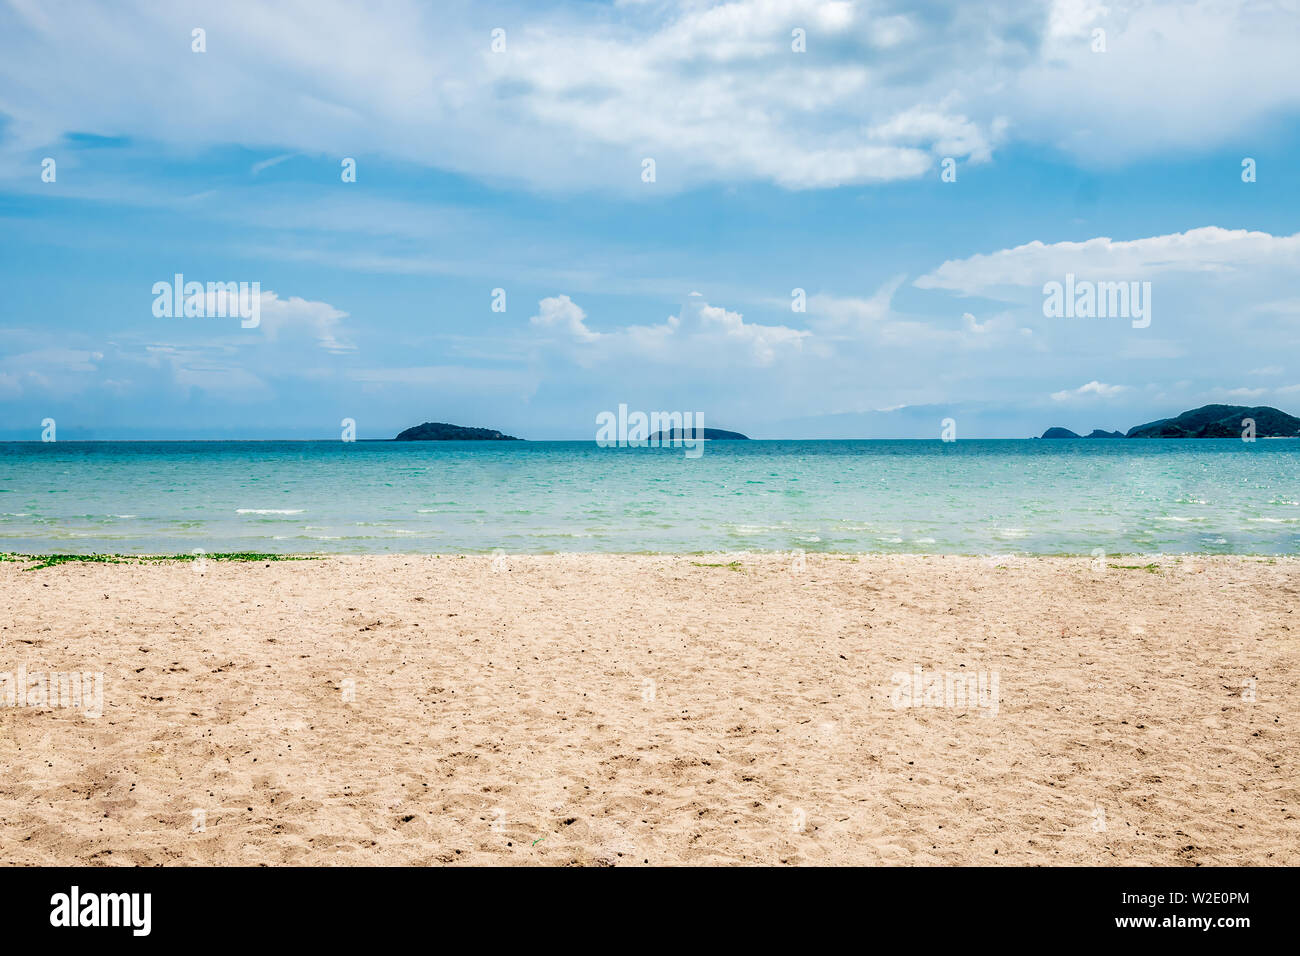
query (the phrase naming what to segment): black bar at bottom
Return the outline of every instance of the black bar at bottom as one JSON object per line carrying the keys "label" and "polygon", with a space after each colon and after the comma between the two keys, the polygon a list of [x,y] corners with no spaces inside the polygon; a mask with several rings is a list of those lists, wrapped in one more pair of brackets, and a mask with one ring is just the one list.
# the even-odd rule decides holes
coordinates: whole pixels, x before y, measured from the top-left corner
{"label": "black bar at bottom", "polygon": [[490,939],[556,940],[555,933],[568,933],[570,942],[619,941],[765,940],[774,929],[793,929],[811,936],[847,932],[864,941],[891,927],[918,944],[953,945],[1019,941],[1167,940],[1180,945],[1195,937],[1220,946],[1290,937],[1292,871],[1284,869],[900,869],[740,870],[664,869],[617,873],[543,872],[539,869],[227,868],[0,869],[0,916],[7,946],[28,938],[114,938],[124,942],[285,943],[371,946],[396,932],[433,942],[428,932],[458,929]]}

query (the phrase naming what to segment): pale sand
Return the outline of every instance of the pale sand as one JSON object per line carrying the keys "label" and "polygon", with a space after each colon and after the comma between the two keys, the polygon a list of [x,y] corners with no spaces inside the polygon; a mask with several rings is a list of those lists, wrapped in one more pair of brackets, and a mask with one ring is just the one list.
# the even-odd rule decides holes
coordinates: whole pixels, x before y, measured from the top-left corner
{"label": "pale sand", "polygon": [[[132,566],[72,564],[32,571],[0,564],[0,669],[104,671],[104,715],[0,705],[0,861],[26,864],[1029,864],[1300,864],[1300,662],[1300,559],[1227,558],[1161,562],[1160,571],[1093,569],[1091,559],[1021,559],[1000,570],[984,558],[809,556],[802,574],[780,555],[715,558],[625,556],[511,557],[494,573],[491,557],[364,557],[289,563]],[[892,674],[914,668],[999,674],[998,715],[967,708],[894,708]],[[736,558],[740,570],[694,566]],[[194,833],[194,808],[206,811],[206,828]],[[344,679],[355,680],[355,702],[344,702]]]}

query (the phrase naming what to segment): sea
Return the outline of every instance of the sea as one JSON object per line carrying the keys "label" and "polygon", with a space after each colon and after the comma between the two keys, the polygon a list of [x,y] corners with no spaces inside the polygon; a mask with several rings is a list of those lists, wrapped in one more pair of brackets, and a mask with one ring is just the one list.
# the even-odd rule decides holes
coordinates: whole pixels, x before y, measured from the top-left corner
{"label": "sea", "polygon": [[678,447],[601,447],[592,442],[413,442],[261,441],[0,443],[0,552],[161,554],[238,552],[313,553],[698,553],[757,551],[1000,555],[1193,554],[1300,554],[1300,440],[1088,440],[876,440],[710,441],[701,455]]}

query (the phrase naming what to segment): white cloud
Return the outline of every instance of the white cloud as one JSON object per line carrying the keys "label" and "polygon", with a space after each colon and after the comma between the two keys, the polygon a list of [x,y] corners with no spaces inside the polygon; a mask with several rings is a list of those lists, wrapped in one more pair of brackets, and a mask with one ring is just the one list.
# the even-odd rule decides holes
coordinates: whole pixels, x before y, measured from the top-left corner
{"label": "white cloud", "polygon": [[340,339],[341,328],[340,321],[349,315],[326,302],[305,300],[295,295],[283,300],[273,291],[262,292],[260,299],[261,321],[259,328],[268,340],[272,342],[297,335],[305,335],[314,339],[319,347],[336,354],[354,351],[354,346]]}
{"label": "white cloud", "polygon": [[1065,402],[1093,398],[1109,399],[1114,398],[1130,390],[1129,386],[1114,385],[1104,384],[1095,380],[1072,390],[1063,390],[1051,394],[1052,401]]}
{"label": "white cloud", "polygon": [[905,280],[905,274],[891,277],[869,298],[841,297],[822,293],[809,297],[807,304],[810,325],[818,337],[814,341],[824,356],[832,343],[841,352],[851,341],[870,348],[980,350],[1010,346],[1016,341],[1024,342],[1032,336],[1032,330],[1021,326],[1021,318],[1012,312],[1002,311],[978,322],[972,313],[962,313],[961,330],[953,329],[944,318],[928,315],[904,316],[893,309],[893,296]]}
{"label": "white cloud", "polygon": [[[1201,151],[1212,145],[1248,141],[1262,119],[1294,110],[1300,102],[1300,87],[1293,82],[1297,11],[1293,2],[1260,3],[1249,0],[1147,0],[1122,4],[1057,0],[1049,5],[1048,28],[1033,58],[1017,71],[1007,90],[1018,129],[1092,164],[1117,164],[1142,156],[1168,155],[1178,149]],[[1106,31],[1106,53],[1092,52],[1092,30]]]}
{"label": "white cloud", "polygon": [[671,317],[664,326],[656,327],[665,333],[659,341],[671,349],[673,355],[679,356],[688,349],[702,355],[724,360],[729,354],[740,361],[748,360],[760,366],[771,365],[780,354],[798,351],[809,332],[778,325],[773,326],[746,322],[741,313],[707,304],[701,295],[690,295],[678,316]]}
{"label": "white cloud", "polygon": [[267,384],[255,374],[247,369],[235,366],[177,364],[173,371],[173,381],[184,389],[194,388],[207,392],[220,394],[224,399],[247,404],[264,401],[274,396]]}
{"label": "white cloud", "polygon": [[741,313],[708,304],[700,294],[692,292],[678,314],[657,325],[632,325],[601,333],[593,333],[585,326],[586,312],[566,295],[540,300],[538,314],[529,319],[534,326],[563,329],[578,344],[595,348],[584,348],[581,359],[585,365],[604,358],[630,357],[672,364],[711,363],[767,366],[772,364],[782,355],[799,351],[810,332],[779,325],[766,325],[745,321]]}
{"label": "white cloud", "polygon": [[244,404],[268,400],[274,396],[274,392],[265,380],[238,360],[235,348],[225,345],[152,344],[144,347],[140,356],[124,356],[129,359],[133,358],[150,367],[163,367],[169,369],[172,383],[184,391],[197,390],[218,396],[222,401],[231,401]]}
{"label": "white cloud", "polygon": [[[275,291],[263,291],[258,294],[256,324],[248,327],[257,331],[252,334],[270,342],[311,339],[321,348],[336,354],[354,351],[355,347],[341,338],[341,321],[349,314],[323,301],[311,301],[295,296],[282,299]],[[210,284],[204,295],[204,313],[211,317],[240,316],[240,323],[254,319],[249,302],[244,299],[245,291],[233,292],[224,287],[215,288]],[[237,341],[246,344],[251,340],[246,337]]]}
{"label": "white cloud", "polygon": [[[261,324],[254,328],[240,328],[240,318],[217,318],[222,312],[234,316],[239,305],[221,289],[205,293],[205,310],[211,319],[153,319],[145,335],[167,335],[170,341],[149,340],[129,332],[112,341],[84,335],[78,337],[96,346],[89,348],[52,348],[27,350],[0,359],[0,390],[11,395],[54,395],[101,388],[120,394],[150,383],[150,375],[138,380],[133,373],[148,370],[161,371],[172,384],[184,391],[197,390],[220,396],[221,400],[246,403],[274,398],[273,383],[282,379],[331,378],[338,370],[304,370],[303,357],[313,346],[335,355],[351,354],[356,348],[343,339],[341,322],[348,314],[327,303],[293,296],[283,299],[274,291],[262,292],[258,300]],[[9,330],[29,338],[24,330]]]}
{"label": "white cloud", "polygon": [[273,167],[289,159],[293,158],[295,154],[288,153],[283,154],[257,162],[251,166],[250,170],[253,175],[256,175],[265,169]]}
{"label": "white cloud", "polygon": [[859,334],[870,332],[890,317],[892,298],[905,279],[903,274],[892,278],[868,298],[842,297],[821,293],[810,296],[807,302],[807,310],[812,326],[820,332],[833,334],[845,332]]}
{"label": "white cloud", "polygon": [[33,391],[60,391],[75,392],[83,390],[95,382],[93,373],[97,373],[104,358],[102,351],[54,347],[38,349],[8,356],[0,357],[0,391],[11,398]]}
{"label": "white cloud", "polygon": [[585,326],[586,312],[573,302],[567,294],[542,299],[539,303],[539,313],[529,318],[534,326],[563,330],[580,342],[593,342],[601,335],[589,329]]}
{"label": "white cloud", "polygon": [[1164,272],[1184,272],[1218,274],[1269,267],[1292,268],[1300,263],[1300,233],[1289,236],[1274,236],[1267,233],[1207,226],[1180,233],[1130,240],[1099,237],[1080,242],[1043,243],[1037,240],[1009,249],[945,262],[913,283],[920,289],[942,289],[965,295],[978,295],[1008,287],[1040,287],[1047,280],[1061,280],[1068,272],[1087,280],[1139,280]]}
{"label": "white cloud", "polygon": [[[1108,7],[1071,0],[1001,4],[994,12],[961,1],[896,12],[862,0],[746,0],[542,8],[508,1],[496,10],[509,38],[505,53],[491,53],[484,17],[471,4],[398,1],[370,8],[339,0],[317,0],[308,19],[297,8],[234,0],[205,11],[209,53],[189,53],[190,13],[170,5],[134,5],[129,16],[84,0],[47,8],[23,2],[0,9],[0,77],[12,148],[33,151],[74,130],[167,143],[184,150],[233,141],[252,148],[344,157],[363,141],[371,154],[546,188],[641,190],[640,158],[658,160],[658,190],[680,190],[707,181],[769,181],[796,189],[887,181],[933,174],[938,157],[983,162],[1008,130],[1024,141],[1060,145],[1087,162],[1111,162],[1236,142],[1262,120],[1300,107],[1300,87],[1294,81],[1294,4],[1166,0]],[[1091,53],[1091,29],[1107,30],[1107,53]],[[791,29],[806,30],[807,53],[791,51]]]}

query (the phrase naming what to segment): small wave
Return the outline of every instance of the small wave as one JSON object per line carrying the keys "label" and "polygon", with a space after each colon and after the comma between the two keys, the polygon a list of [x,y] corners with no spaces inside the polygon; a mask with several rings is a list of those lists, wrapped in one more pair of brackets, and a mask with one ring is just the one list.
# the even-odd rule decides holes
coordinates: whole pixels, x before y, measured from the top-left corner
{"label": "small wave", "polygon": [[303,513],[304,509],[254,509],[242,508],[235,510],[237,514],[276,515],[290,515]]}

